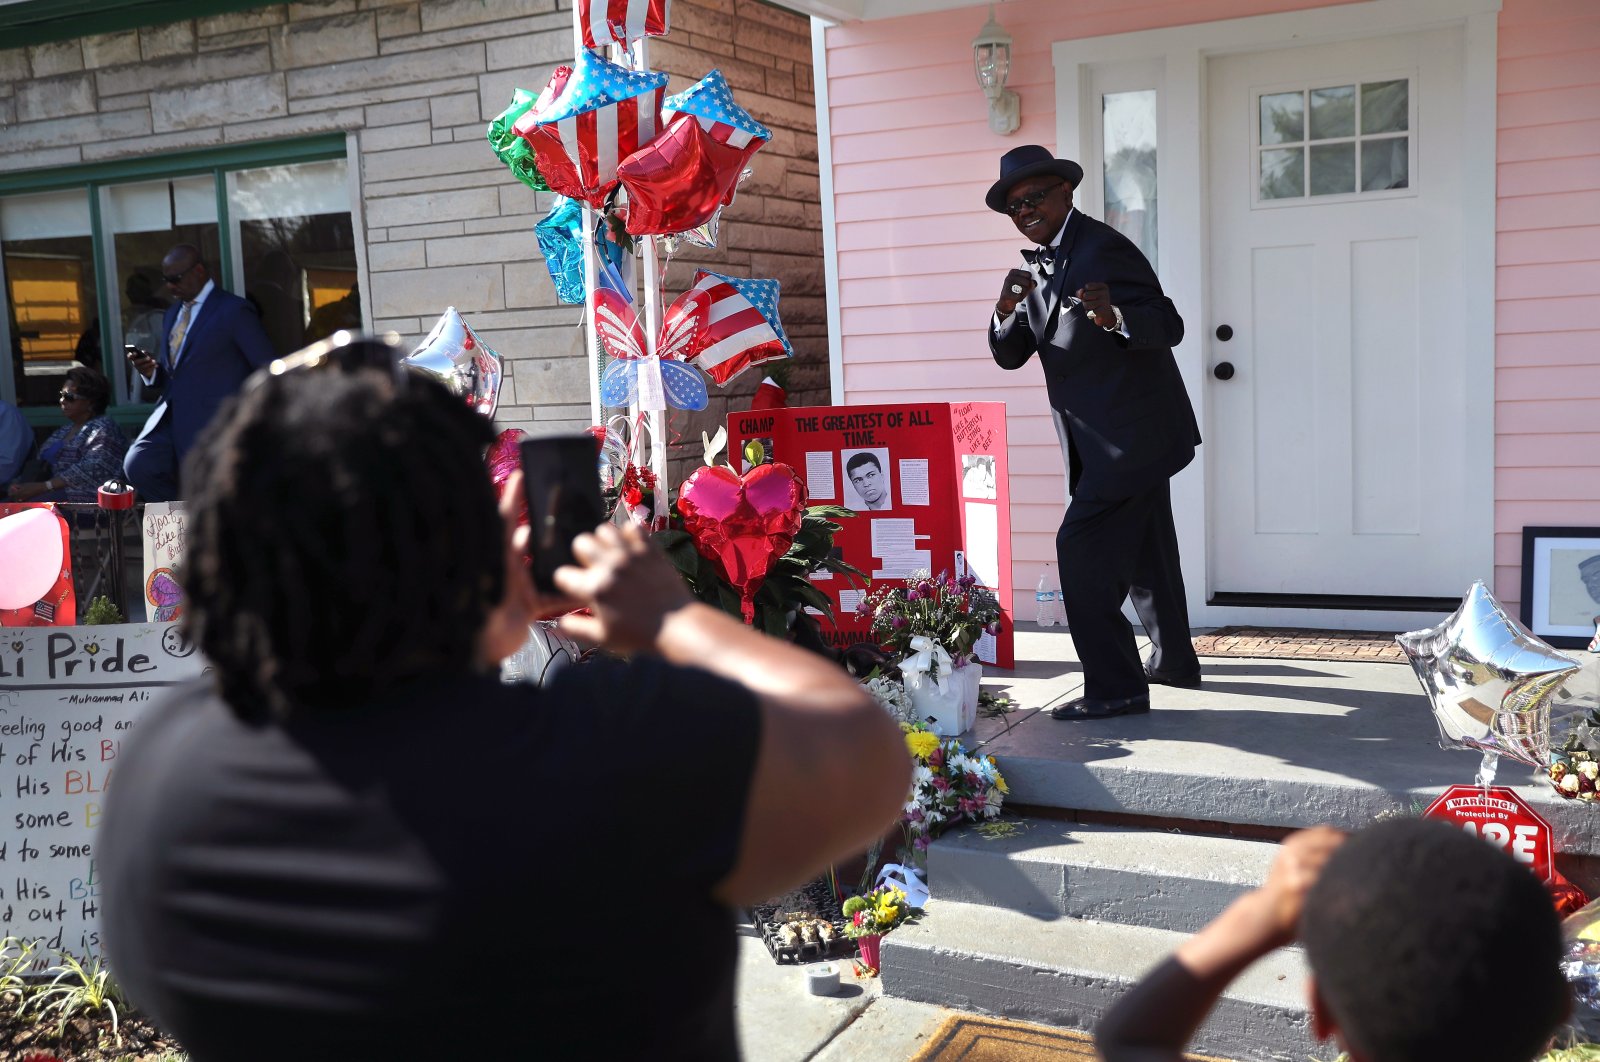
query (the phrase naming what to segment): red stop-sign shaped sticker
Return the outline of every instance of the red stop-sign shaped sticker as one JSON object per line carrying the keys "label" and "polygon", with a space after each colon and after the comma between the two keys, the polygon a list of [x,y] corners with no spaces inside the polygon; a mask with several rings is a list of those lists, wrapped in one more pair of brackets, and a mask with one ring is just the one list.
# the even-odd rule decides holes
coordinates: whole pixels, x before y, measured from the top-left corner
{"label": "red stop-sign shaped sticker", "polygon": [[1554,854],[1551,826],[1509,787],[1492,787],[1486,791],[1477,785],[1458,785],[1450,788],[1428,807],[1423,816],[1451,822],[1505,850],[1520,862],[1528,865],[1542,881],[1551,882],[1554,876]]}

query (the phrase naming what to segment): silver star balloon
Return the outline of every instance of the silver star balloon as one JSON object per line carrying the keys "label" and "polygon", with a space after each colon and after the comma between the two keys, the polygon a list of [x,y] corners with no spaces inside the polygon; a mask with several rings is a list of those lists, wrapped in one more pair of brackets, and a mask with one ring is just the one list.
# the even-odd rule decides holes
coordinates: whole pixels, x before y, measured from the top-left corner
{"label": "silver star balloon", "polygon": [[1550,702],[1565,679],[1579,669],[1579,663],[1546,645],[1503,608],[1481,581],[1475,583],[1455,613],[1437,627],[1398,635],[1396,639],[1408,657],[1430,701],[1443,748],[1477,749],[1485,753],[1484,770],[1492,780],[1492,756],[1504,755],[1539,768],[1548,767],[1550,752]]}
{"label": "silver star balloon", "polygon": [[401,363],[436,379],[465,400],[476,412],[492,417],[496,409],[502,374],[502,357],[479,338],[452,305],[439,319],[429,334]]}

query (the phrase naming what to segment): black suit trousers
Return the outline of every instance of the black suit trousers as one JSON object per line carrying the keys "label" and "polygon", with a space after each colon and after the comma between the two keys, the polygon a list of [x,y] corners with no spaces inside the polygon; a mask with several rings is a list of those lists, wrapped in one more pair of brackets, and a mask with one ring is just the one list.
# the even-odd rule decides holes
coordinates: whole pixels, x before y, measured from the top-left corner
{"label": "black suit trousers", "polygon": [[1191,638],[1168,480],[1130,497],[1108,500],[1073,497],[1057,536],[1057,552],[1067,623],[1084,670],[1084,696],[1096,699],[1126,698],[1147,693],[1148,687],[1132,626],[1122,612],[1122,603],[1130,597],[1152,643],[1151,667],[1173,676],[1191,674],[1199,669]]}

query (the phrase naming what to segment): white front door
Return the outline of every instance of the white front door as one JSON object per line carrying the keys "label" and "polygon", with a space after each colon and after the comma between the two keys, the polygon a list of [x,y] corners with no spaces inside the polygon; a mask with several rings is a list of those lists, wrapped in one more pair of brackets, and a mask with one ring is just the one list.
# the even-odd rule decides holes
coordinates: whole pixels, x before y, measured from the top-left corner
{"label": "white front door", "polygon": [[1209,317],[1218,333],[1202,336],[1209,403],[1207,438],[1212,593],[1456,598],[1474,577],[1470,544],[1484,533],[1467,511],[1468,477],[1492,475],[1492,468],[1467,468],[1465,440],[1493,428],[1463,419],[1461,173],[1462,136],[1494,137],[1494,128],[1462,128],[1462,32],[1441,30],[1214,58],[1209,61]]}

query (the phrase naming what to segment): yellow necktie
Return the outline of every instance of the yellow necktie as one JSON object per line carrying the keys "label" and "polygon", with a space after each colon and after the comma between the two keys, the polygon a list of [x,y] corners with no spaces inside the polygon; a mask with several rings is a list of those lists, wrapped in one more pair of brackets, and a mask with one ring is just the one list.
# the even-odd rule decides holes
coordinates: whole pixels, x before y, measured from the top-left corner
{"label": "yellow necktie", "polygon": [[185,302],[169,336],[169,357],[170,367],[175,368],[179,357],[188,326],[192,303]]}

